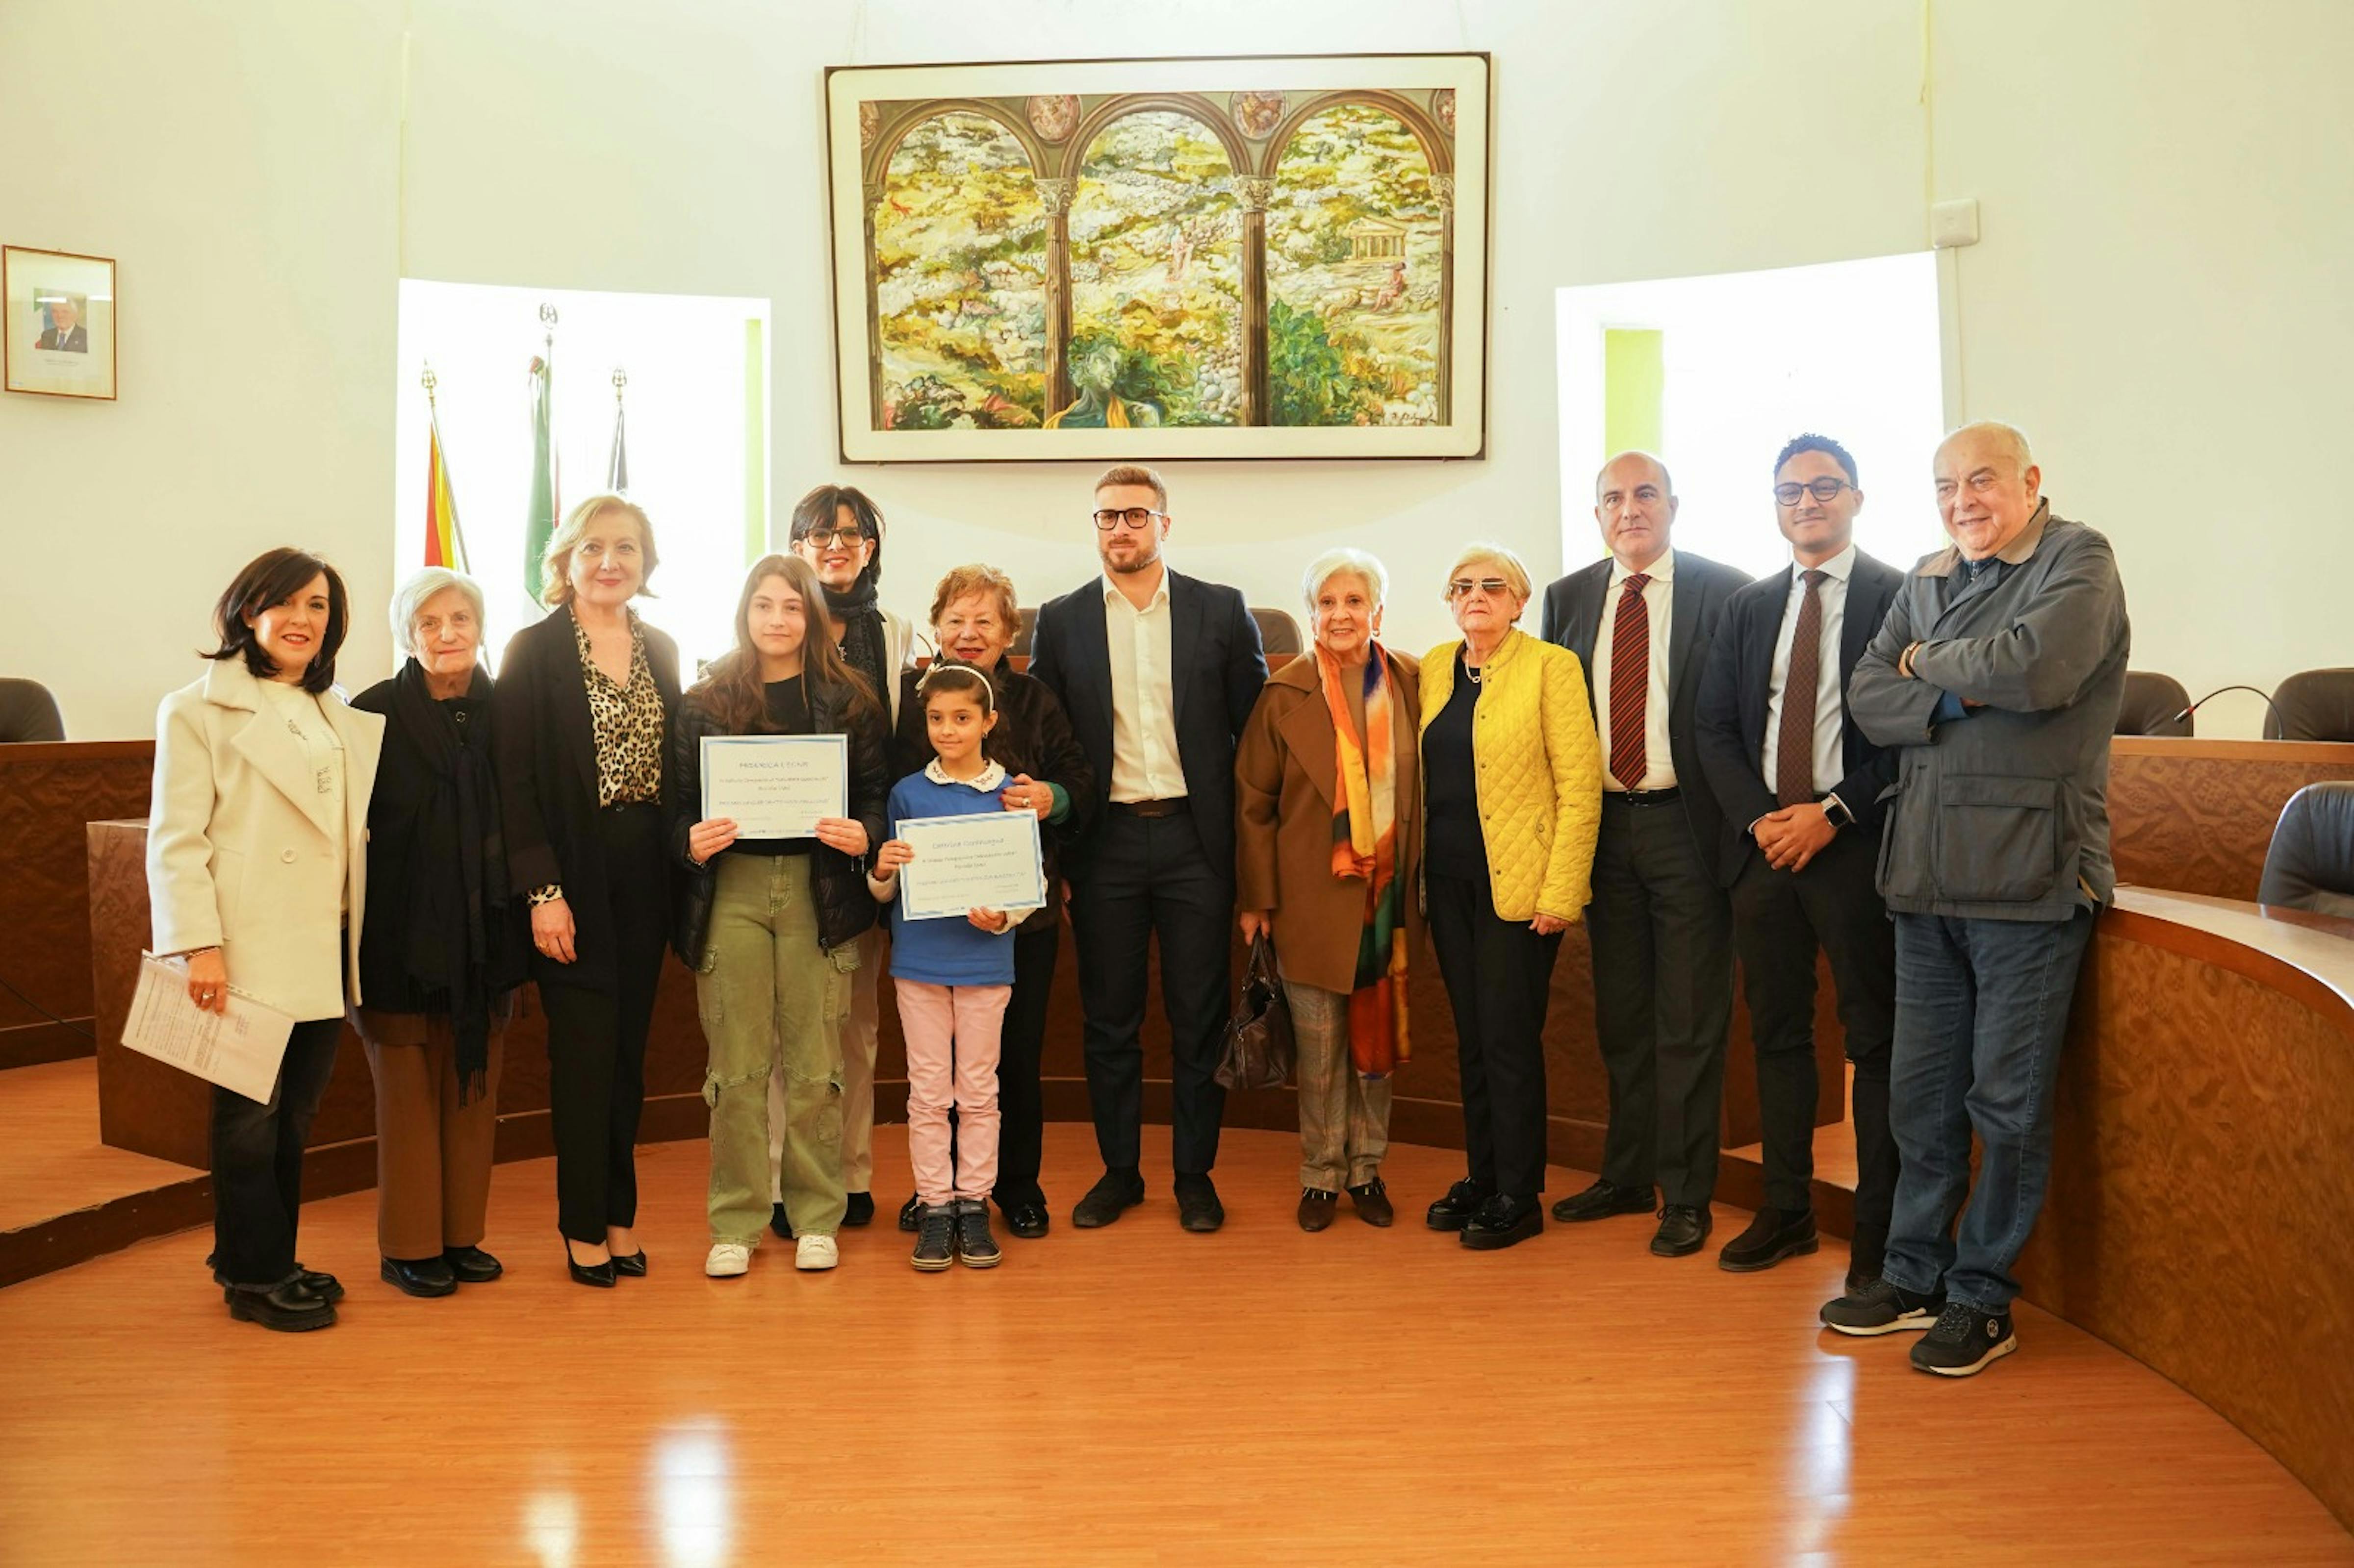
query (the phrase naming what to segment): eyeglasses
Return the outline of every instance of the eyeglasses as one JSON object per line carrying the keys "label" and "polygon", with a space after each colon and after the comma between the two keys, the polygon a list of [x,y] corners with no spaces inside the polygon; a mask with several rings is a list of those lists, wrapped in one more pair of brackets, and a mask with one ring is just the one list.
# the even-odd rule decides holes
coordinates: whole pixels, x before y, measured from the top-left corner
{"label": "eyeglasses", "polygon": [[846,527],[839,526],[828,527],[821,525],[813,527],[797,539],[795,543],[810,543],[822,549],[836,546],[853,548],[865,537],[863,529],[854,525]]}
{"label": "eyeglasses", "polygon": [[1466,598],[1476,589],[1489,598],[1500,598],[1508,592],[1510,586],[1504,579],[1490,577],[1476,580],[1458,578],[1447,583],[1445,596],[1450,599]]}
{"label": "eyeglasses", "polygon": [[1774,495],[1778,503],[1786,506],[1797,504],[1803,493],[1809,493],[1819,503],[1832,502],[1843,491],[1855,488],[1843,480],[1829,477],[1820,477],[1805,483],[1787,482],[1774,486]]}
{"label": "eyeglasses", "polygon": [[1154,520],[1167,521],[1169,514],[1143,507],[1130,507],[1124,509],[1100,509],[1092,514],[1095,525],[1099,532],[1110,532],[1123,524],[1132,530],[1143,530]]}

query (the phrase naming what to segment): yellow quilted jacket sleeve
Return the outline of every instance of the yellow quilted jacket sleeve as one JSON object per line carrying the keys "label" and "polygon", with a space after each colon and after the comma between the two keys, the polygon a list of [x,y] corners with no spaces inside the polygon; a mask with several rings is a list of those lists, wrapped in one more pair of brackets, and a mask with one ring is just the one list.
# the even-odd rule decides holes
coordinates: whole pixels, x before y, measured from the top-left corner
{"label": "yellow quilted jacket sleeve", "polygon": [[1581,663],[1575,652],[1548,644],[1539,644],[1545,649],[1541,692],[1543,733],[1553,785],[1554,826],[1551,852],[1537,905],[1539,912],[1575,921],[1591,899],[1590,875],[1600,817],[1601,771],[1598,743]]}

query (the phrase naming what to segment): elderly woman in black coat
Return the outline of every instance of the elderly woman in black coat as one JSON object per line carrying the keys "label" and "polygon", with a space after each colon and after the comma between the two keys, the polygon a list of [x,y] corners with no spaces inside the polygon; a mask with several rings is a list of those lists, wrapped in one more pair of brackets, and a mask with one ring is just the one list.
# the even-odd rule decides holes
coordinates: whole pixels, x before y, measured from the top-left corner
{"label": "elderly woman in black coat", "polygon": [[384,747],[368,814],[367,898],[359,952],[364,1003],[353,1010],[376,1083],[381,1278],[410,1296],[434,1298],[499,1277],[503,1266],[482,1248],[504,1027],[525,968],[525,907],[508,887],[490,743],[492,678],[479,662],[484,597],[472,577],[429,567],[402,584],[390,609],[395,642],[409,655],[396,675],[359,694],[353,706],[385,716]]}

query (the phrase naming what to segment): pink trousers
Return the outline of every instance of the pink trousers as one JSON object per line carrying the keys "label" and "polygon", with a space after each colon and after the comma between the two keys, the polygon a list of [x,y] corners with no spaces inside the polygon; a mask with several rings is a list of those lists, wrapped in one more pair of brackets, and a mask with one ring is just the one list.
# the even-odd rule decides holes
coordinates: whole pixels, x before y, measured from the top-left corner
{"label": "pink trousers", "polygon": [[[937,1206],[956,1199],[988,1200],[996,1179],[1000,1121],[997,1085],[1002,1025],[1012,988],[1005,985],[952,987],[894,979],[906,1051],[909,1086],[907,1110],[909,1147],[917,1193],[924,1203]],[[958,1117],[953,1136],[948,1117],[952,1103]]]}

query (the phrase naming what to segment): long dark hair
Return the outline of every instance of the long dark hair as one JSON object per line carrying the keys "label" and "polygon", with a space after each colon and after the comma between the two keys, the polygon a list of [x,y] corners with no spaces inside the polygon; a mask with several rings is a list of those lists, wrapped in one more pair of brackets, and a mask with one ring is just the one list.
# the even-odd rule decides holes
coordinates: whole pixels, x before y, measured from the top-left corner
{"label": "long dark hair", "polygon": [[323,576],[328,586],[329,620],[318,650],[302,675],[301,689],[314,695],[328,691],[334,683],[335,658],[348,630],[348,606],[345,587],[338,572],[323,558],[292,547],[279,547],[259,556],[243,567],[218,599],[213,613],[217,647],[201,656],[217,662],[241,656],[249,673],[261,681],[278,675],[278,666],[262,648],[253,628],[245,621],[302,591],[313,578]]}
{"label": "long dark hair", "polygon": [[844,693],[854,715],[862,705],[879,714],[878,699],[864,677],[845,662],[828,632],[824,591],[812,567],[798,556],[772,554],[755,563],[745,578],[734,620],[735,646],[710,663],[705,676],[686,694],[731,734],[770,733],[777,728],[767,711],[758,650],[748,629],[751,601],[764,579],[780,577],[802,602],[806,628],[802,651],[803,676],[808,688],[829,687]]}

